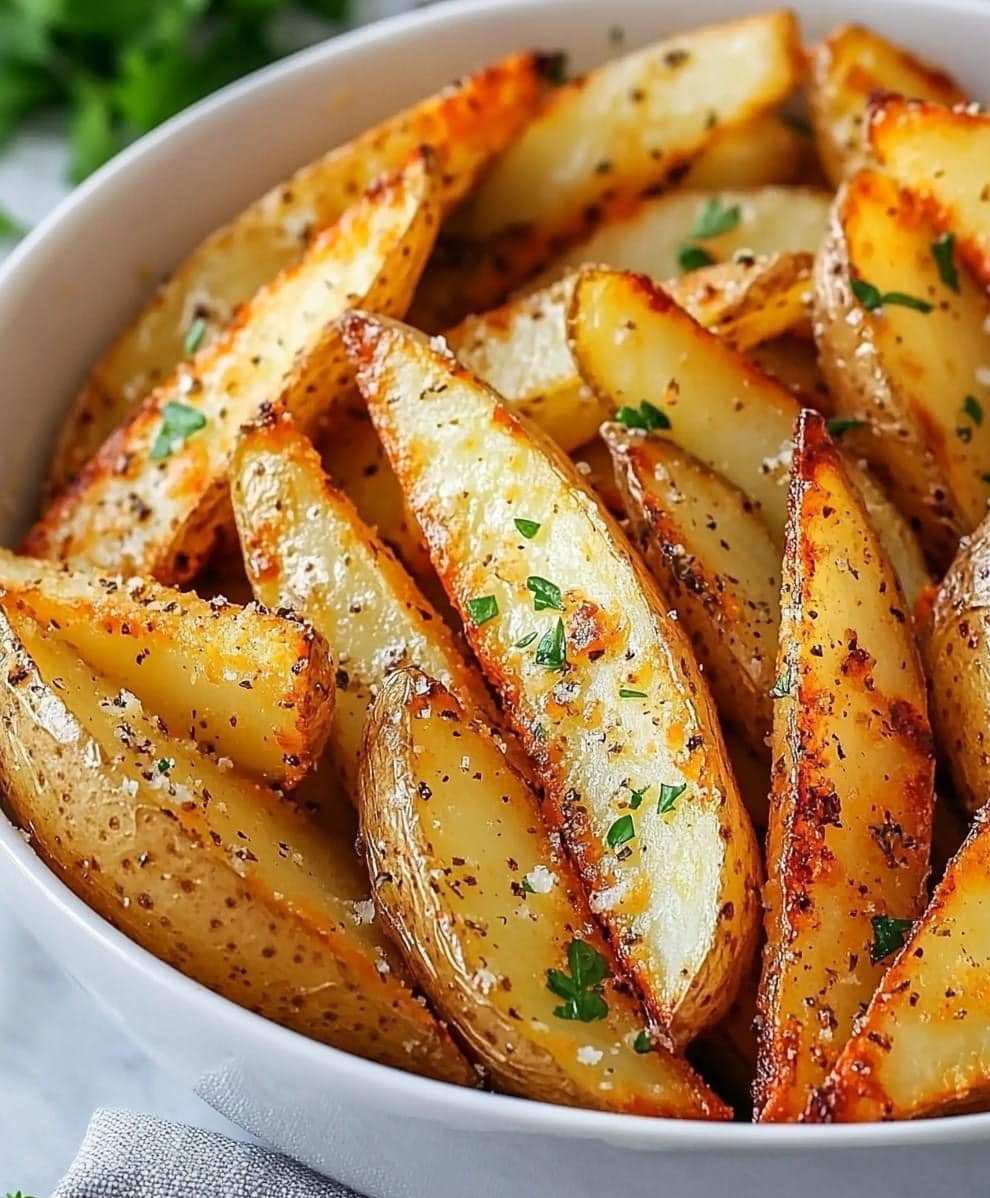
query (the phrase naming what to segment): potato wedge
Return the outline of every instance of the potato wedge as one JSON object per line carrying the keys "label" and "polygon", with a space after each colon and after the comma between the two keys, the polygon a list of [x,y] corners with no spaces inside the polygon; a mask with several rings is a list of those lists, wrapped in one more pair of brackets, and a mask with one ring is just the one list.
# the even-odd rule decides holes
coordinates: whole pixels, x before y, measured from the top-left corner
{"label": "potato wedge", "polygon": [[560,88],[521,136],[502,154],[446,234],[416,298],[412,319],[417,326],[434,331],[447,327],[468,313],[488,310],[542,266],[563,246],[586,235],[606,214],[620,211],[646,192],[668,184],[726,128],[743,125],[775,108],[798,84],[803,64],[796,21],[792,13],[777,11],[677,35],[614,60]]}
{"label": "potato wedge", "polygon": [[946,73],[923,61],[871,30],[859,25],[846,25],[835,30],[812,52],[808,99],[819,156],[829,179],[835,187],[868,163],[867,134],[867,115],[871,99],[884,93],[931,101],[948,106],[964,102],[968,98]]}
{"label": "potato wedge", "polygon": [[812,407],[826,415],[831,415],[833,407],[831,395],[820,368],[814,343],[799,336],[784,335],[748,348],[746,354],[759,368],[793,392],[802,406]]}
{"label": "potato wedge", "polygon": [[[708,1119],[727,1118],[730,1113],[687,1064],[653,1041],[639,1007],[620,980],[609,948],[595,925],[575,873],[556,839],[541,825],[538,799],[510,765],[486,728],[468,716],[447,690],[414,669],[403,669],[388,678],[369,713],[361,775],[361,826],[378,908],[413,973],[499,1089],[537,1100],[646,1115]],[[579,994],[572,986],[576,962],[593,970]]]}
{"label": "potato wedge", "polygon": [[225,516],[227,467],[239,427],[278,398],[304,423],[326,409],[352,384],[333,319],[359,297],[365,305],[392,313],[403,312],[435,234],[437,218],[435,174],[430,155],[423,151],[397,176],[374,187],[339,222],[316,239],[299,264],[284,271],[246,306],[228,331],[156,390],[90,461],[72,487],[52,503],[26,539],[27,552],[39,557],[88,562],[100,568],[154,576],[167,584],[192,578],[206,557]]}
{"label": "potato wedge", "polygon": [[404,496],[364,406],[356,400],[340,406],[329,427],[317,441],[324,470],[354,504],[362,518],[395,553],[424,589],[439,588],[421,533],[405,503]]}
{"label": "potato wedge", "polygon": [[[499,393],[512,407],[539,424],[563,450],[570,452],[596,438],[600,424],[613,416],[613,405],[595,395],[582,381],[567,342],[566,317],[577,275],[571,275],[517,298],[483,315],[469,317],[445,334],[448,346],[465,366]],[[809,312],[811,256],[795,252],[706,267],[668,280],[662,285],[694,318],[740,349],[747,350],[756,343],[786,333],[811,336]]]}
{"label": "potato wedge", "polygon": [[0,611],[0,780],[14,817],[46,860],[77,894],[139,944],[188,975],[243,1006],[315,1038],[393,1066],[469,1085],[474,1072],[412,989],[403,966],[371,916],[367,874],[352,850],[352,830],[318,827],[291,804],[201,754],[187,742],[167,737],[135,698],[85,667],[71,649],[20,614],[15,627]]}
{"label": "potato wedge", "polygon": [[630,523],[630,533],[686,629],[721,713],[743,731],[754,750],[765,755],[772,721],[771,690],[774,682],[779,621],[780,552],[747,496],[663,436],[650,437],[610,423],[601,430],[612,455],[616,476]]}
{"label": "potato wedge", "polygon": [[883,974],[882,931],[892,919],[915,918],[923,908],[932,832],[934,762],[923,671],[901,588],[820,415],[805,409],[796,430],[786,546],[772,748],[773,759],[766,889],[767,939],[759,994],[760,1034],[755,1099],[761,1121],[797,1121],[816,1088],[823,1082]]}
{"label": "potato wedge", "polygon": [[910,517],[932,564],[943,569],[952,559],[961,533],[972,531],[985,512],[990,494],[990,421],[983,423],[984,410],[990,413],[990,377],[984,378],[990,358],[990,300],[964,267],[956,267],[953,239],[943,239],[918,206],[887,177],[864,169],[847,182],[836,199],[828,235],[818,256],[815,275],[815,324],[822,366],[838,417],[860,422],[847,433],[849,444],[865,456],[901,510]]}
{"label": "potato wedge", "polygon": [[990,798],[990,751],[986,732],[990,726],[990,529],[989,518],[964,543],[939,588],[921,642],[929,676],[932,721],[940,747],[951,772],[956,795],[967,811],[976,813]]}
{"label": "potato wedge", "polygon": [[[794,395],[729,346],[694,322],[665,292],[643,276],[594,268],[581,273],[568,318],[569,342],[581,374],[592,390],[618,407],[652,403],[670,421],[664,435],[740,489],[753,502],[778,546],[783,545],[793,427],[800,409]],[[864,470],[850,459],[847,463],[911,604],[931,580],[910,527]]]}
{"label": "potato wedge", "polygon": [[651,1013],[678,1043],[717,1020],[731,1002],[751,958],[755,937],[758,851],[726,757],[713,704],[686,637],[622,533],[569,461],[537,429],[522,424],[488,388],[413,329],[355,312],[343,320],[345,340],[373,419],[427,540],[433,560],[484,670],[501,695],[545,786],[544,810],[568,847],[590,892],[592,908],[609,929],[622,961],[640,988]]}
{"label": "potato wedge", "polygon": [[134,320],[98,359],[63,424],[50,469],[49,490],[61,491],[140,400],[171,375],[180,362],[191,356],[189,345],[206,346],[219,335],[236,310],[281,271],[300,258],[314,236],[336,221],[380,175],[397,170],[421,144],[433,146],[439,166],[438,203],[441,216],[468,192],[489,160],[512,140],[537,109],[544,88],[539,55],[515,54],[463,79],[301,168],[205,239],[163,283]]}
{"label": "potato wedge", "polygon": [[725,188],[753,188],[793,183],[800,177],[806,160],[807,138],[783,120],[778,112],[767,112],[746,123],[718,130],[705,148],[689,165],[679,184],[689,190],[719,190]]}
{"label": "potato wedge", "polygon": [[809,1122],[857,1122],[914,1118],[984,1109],[990,1093],[990,1021],[987,1010],[987,978],[990,968],[987,915],[990,897],[990,814],[986,806],[977,813],[964,844],[950,864],[922,918],[913,926],[897,922],[884,929],[884,945],[895,955],[865,1015],[809,1109]]}
{"label": "potato wedge", "polygon": [[305,624],[257,609],[210,601],[138,578],[105,577],[91,571],[73,573],[55,564],[19,557],[0,549],[0,605],[9,612],[26,612],[52,635],[72,646],[88,665],[132,693],[162,720],[164,734],[195,740],[203,750],[267,782],[291,788],[318,759],[329,732],[334,706],[334,665],[325,641]]}
{"label": "potato wedge", "polygon": [[763,187],[750,190],[689,191],[678,189],[659,197],[643,200],[614,219],[601,224],[591,236],[556,258],[537,283],[548,283],[585,264],[606,264],[615,268],[635,270],[658,279],[676,278],[690,261],[685,252],[694,250],[696,260],[727,264],[740,257],[793,253],[815,253],[825,232],[829,206],[829,194],[818,189],[793,187]]}
{"label": "potato wedge", "polygon": [[241,435],[232,464],[232,497],[248,573],[258,600],[273,608],[287,608],[302,615],[333,644],[337,668],[337,706],[328,746],[350,795],[356,798],[360,747],[368,707],[389,672],[410,664],[429,671],[459,696],[494,720],[494,708],[481,680],[459,653],[451,633],[388,549],[358,515],[349,499],[333,486],[321,469],[319,455],[289,417],[272,413]]}
{"label": "potato wedge", "polygon": [[983,285],[990,288],[990,206],[987,202],[990,186],[990,116],[972,108],[949,110],[937,104],[891,98],[875,102],[870,123],[871,146],[879,162],[898,183],[922,199],[940,229],[952,231],[956,235],[959,254]]}

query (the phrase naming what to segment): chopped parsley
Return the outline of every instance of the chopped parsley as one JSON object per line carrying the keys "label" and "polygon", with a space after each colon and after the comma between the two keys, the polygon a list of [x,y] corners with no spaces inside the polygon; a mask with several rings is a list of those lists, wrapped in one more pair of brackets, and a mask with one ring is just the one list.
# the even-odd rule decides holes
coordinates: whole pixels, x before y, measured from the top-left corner
{"label": "chopped parsley", "polygon": [[0,207],[0,241],[16,241],[23,237],[27,231],[23,224],[6,211]]}
{"label": "chopped parsley", "polygon": [[521,649],[529,646],[537,637],[537,632],[534,631],[528,634],[517,642],[515,642],[513,647]]}
{"label": "chopped parsley", "polygon": [[644,699],[648,697],[646,692],[628,688],[620,688],[619,693],[619,697],[625,699],[631,698]]}
{"label": "chopped parsley", "polygon": [[678,253],[678,263],[681,270],[685,272],[689,272],[715,264],[715,258],[702,247],[691,244],[685,244]]}
{"label": "chopped parsley", "polygon": [[665,814],[672,810],[677,799],[683,794],[687,786],[686,782],[679,785],[661,784],[657,808],[658,813]]}
{"label": "chopped parsley", "polygon": [[467,601],[467,610],[472,621],[476,626],[480,626],[494,618],[500,613],[496,597],[491,595],[472,598]]}
{"label": "chopped parsley", "polygon": [[518,518],[514,520],[514,525],[521,535],[528,539],[534,538],[541,528],[541,523],[528,519]]}
{"label": "chopped parsley", "polygon": [[524,893],[528,893],[535,894],[536,892],[534,888],[526,876],[524,876],[520,885]]}
{"label": "chopped parsley", "polygon": [[853,278],[851,284],[854,295],[868,311],[874,311],[886,305],[895,305],[905,307],[923,313],[929,313],[934,305],[925,300],[899,291],[882,292],[873,284],[862,278]]}
{"label": "chopped parsley", "polygon": [[741,217],[741,206],[737,204],[726,208],[719,196],[709,198],[698,216],[690,233],[690,237],[703,240],[716,237],[734,230],[739,224]]}
{"label": "chopped parsley", "polygon": [[954,293],[959,294],[960,288],[959,276],[954,257],[955,245],[955,236],[950,232],[945,232],[931,246],[931,251],[936,264],[941,281]]}
{"label": "chopped parsley", "polygon": [[839,439],[845,432],[865,426],[866,421],[857,418],[843,417],[833,417],[826,420],[826,425],[829,435],[834,439]]}
{"label": "chopped parsley", "polygon": [[792,693],[794,685],[794,674],[792,666],[788,664],[777,678],[768,695],[773,699],[789,697]]}
{"label": "chopped parsley", "polygon": [[651,787],[648,785],[638,790],[630,787],[631,793],[631,797],[629,803],[630,807],[634,810],[638,809],[644,800],[646,793]]}
{"label": "chopped parsley", "polygon": [[643,400],[638,409],[628,406],[621,406],[616,413],[616,420],[627,428],[648,431],[671,429],[671,423],[666,413],[651,403]]}
{"label": "chopped parsley", "polygon": [[528,576],[527,581],[527,589],[534,595],[534,609],[538,611],[550,609],[560,611],[564,610],[561,593],[557,585],[539,576]]}
{"label": "chopped parsley", "polygon": [[638,1033],[633,1043],[634,1051],[639,1054],[646,1054],[653,1050],[653,1044],[649,1032],[644,1029]]}
{"label": "chopped parsley", "polygon": [[965,413],[976,426],[982,425],[983,421],[983,408],[979,401],[972,395],[967,395],[964,401],[963,408]]}
{"label": "chopped parsley", "polygon": [[912,926],[913,920],[880,915],[871,917],[873,940],[870,950],[871,960],[875,964],[883,960],[901,948]]}
{"label": "chopped parsley", "polygon": [[198,317],[192,322],[187,331],[184,340],[184,350],[187,355],[194,355],[201,345],[206,332],[206,322],[204,318]]}
{"label": "chopped parsley", "polygon": [[157,770],[161,774],[167,775],[175,764],[174,759],[168,758],[162,758],[157,761],[156,766]]}
{"label": "chopped parsley", "polygon": [[206,425],[206,418],[199,410],[178,402],[171,401],[164,406],[162,413],[162,422],[149,454],[152,461],[164,460],[183,445],[187,439]]}
{"label": "chopped parsley", "polygon": [[606,838],[609,847],[614,849],[635,838],[635,827],[632,815],[626,813],[614,821],[608,830]]}
{"label": "chopped parsley", "polygon": [[608,1013],[608,1006],[601,992],[603,982],[610,974],[606,960],[597,950],[582,940],[572,939],[567,948],[568,972],[552,968],[547,970],[547,987],[554,995],[565,1000],[563,1005],[554,1008],[554,1015],[560,1019],[590,1022],[604,1018]]}
{"label": "chopped parsley", "polygon": [[553,670],[562,670],[566,663],[566,655],[565,632],[563,620],[559,617],[554,627],[545,633],[538,643],[535,655],[535,663]]}

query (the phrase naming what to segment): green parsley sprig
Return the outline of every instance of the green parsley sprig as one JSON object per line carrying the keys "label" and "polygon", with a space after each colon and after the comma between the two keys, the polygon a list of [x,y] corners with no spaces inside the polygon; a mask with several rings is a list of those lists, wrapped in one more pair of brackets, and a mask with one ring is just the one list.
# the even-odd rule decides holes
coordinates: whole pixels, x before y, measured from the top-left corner
{"label": "green parsley sprig", "polygon": [[568,972],[552,968],[547,970],[547,987],[554,995],[565,1000],[563,1004],[554,1009],[554,1015],[560,1019],[590,1022],[604,1018],[608,1015],[608,1006],[602,994],[602,985],[610,973],[606,960],[594,947],[579,939],[572,939],[567,948]]}

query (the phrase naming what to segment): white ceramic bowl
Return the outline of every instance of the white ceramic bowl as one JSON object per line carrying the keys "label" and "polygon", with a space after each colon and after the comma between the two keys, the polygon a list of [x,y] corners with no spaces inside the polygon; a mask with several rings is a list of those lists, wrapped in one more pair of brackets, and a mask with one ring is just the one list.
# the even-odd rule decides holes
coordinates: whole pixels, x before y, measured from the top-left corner
{"label": "white ceramic bowl", "polygon": [[[987,1192],[984,1178],[990,1166],[990,1114],[905,1124],[834,1127],[758,1127],[677,1122],[572,1110],[461,1089],[406,1075],[315,1043],[242,1010],[157,961],[96,916],[53,876],[0,815],[0,893],[49,950],[152,1056],[232,1120],[269,1143],[375,1198],[573,1198],[577,1195],[694,1198],[726,1192],[742,1198],[821,1198],[866,1192],[921,1198],[952,1190],[961,1198]],[[14,254],[0,273],[0,475],[6,507],[0,508],[0,539],[12,544],[34,512],[40,469],[55,429],[88,362],[144,297],[154,276],[170,269],[202,235],[293,168],[466,70],[521,47],[565,48],[578,66],[590,66],[611,53],[611,30],[620,27],[630,48],[673,30],[742,14],[761,0],[610,0],[468,0],[439,6],[337,39],[268,69],[202,103],[126,152],[75,192]],[[842,21],[862,20],[949,67],[984,101],[990,24],[988,0],[791,0],[811,38]]]}

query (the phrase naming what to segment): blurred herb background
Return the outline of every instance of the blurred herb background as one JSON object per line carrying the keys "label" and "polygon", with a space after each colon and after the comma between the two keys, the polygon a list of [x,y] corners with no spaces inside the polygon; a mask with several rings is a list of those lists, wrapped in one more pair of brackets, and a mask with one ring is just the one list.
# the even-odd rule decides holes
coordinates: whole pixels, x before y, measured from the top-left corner
{"label": "blurred herb background", "polygon": [[[335,30],[350,14],[350,0],[0,0],[0,152],[27,120],[42,112],[63,113],[70,147],[69,172],[73,183],[81,180],[130,142],[193,102],[237,78]],[[0,239],[17,237],[24,230],[0,209]]]}

